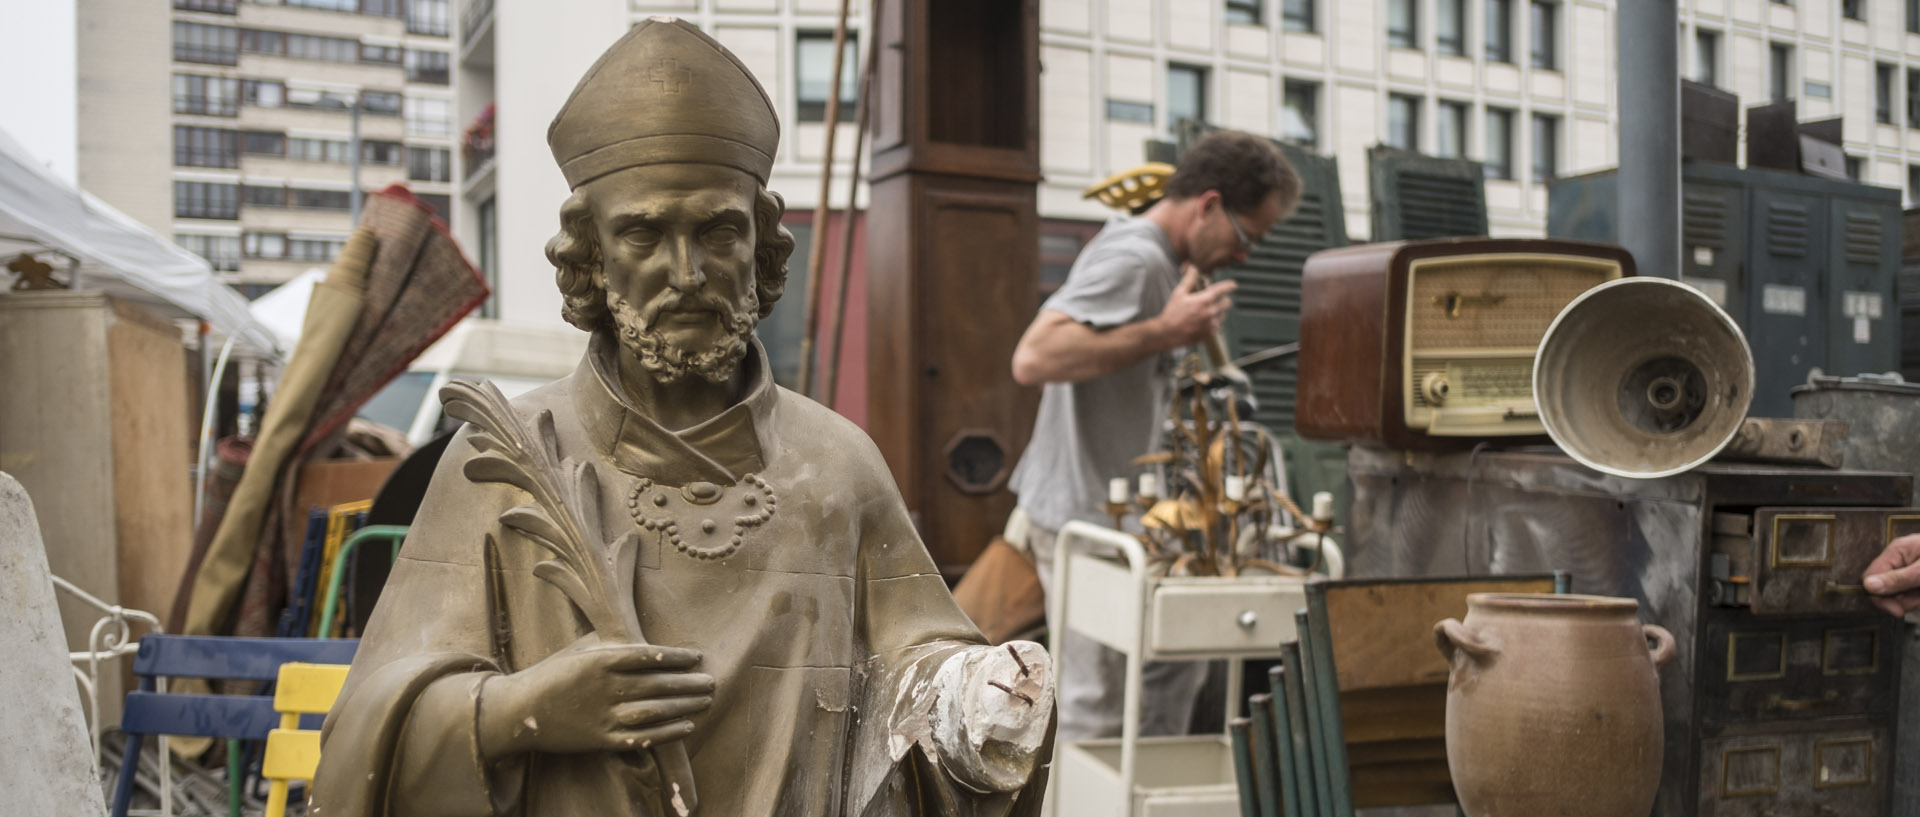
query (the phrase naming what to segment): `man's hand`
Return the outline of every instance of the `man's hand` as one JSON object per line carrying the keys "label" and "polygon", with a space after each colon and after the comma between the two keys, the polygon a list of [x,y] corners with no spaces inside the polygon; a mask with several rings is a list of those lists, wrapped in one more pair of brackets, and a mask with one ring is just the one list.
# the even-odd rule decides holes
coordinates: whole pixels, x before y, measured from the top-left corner
{"label": "man's hand", "polygon": [[1898,537],[1869,565],[1863,578],[1863,584],[1876,606],[1895,616],[1902,616],[1920,607],[1920,533]]}
{"label": "man's hand", "polygon": [[1026,641],[1016,641],[997,647],[978,647],[950,657],[935,676],[939,695],[934,712],[934,736],[944,768],[960,782],[981,791],[1012,791],[1024,786],[1039,761],[1038,750],[1044,740],[1055,700],[1051,659],[1041,645]]}
{"label": "man's hand", "polygon": [[571,753],[636,750],[691,734],[694,725],[686,718],[710,707],[715,683],[710,675],[686,671],[701,661],[698,651],[662,646],[598,643],[583,640],[522,671],[489,679],[481,688],[479,708],[480,750],[490,762],[529,752]]}
{"label": "man's hand", "polygon": [[1216,282],[1203,288],[1198,288],[1200,273],[1194,265],[1183,265],[1183,275],[1157,319],[1170,342],[1169,349],[1201,343],[1211,339],[1219,330],[1231,305],[1230,295],[1237,287],[1237,282],[1229,280]]}

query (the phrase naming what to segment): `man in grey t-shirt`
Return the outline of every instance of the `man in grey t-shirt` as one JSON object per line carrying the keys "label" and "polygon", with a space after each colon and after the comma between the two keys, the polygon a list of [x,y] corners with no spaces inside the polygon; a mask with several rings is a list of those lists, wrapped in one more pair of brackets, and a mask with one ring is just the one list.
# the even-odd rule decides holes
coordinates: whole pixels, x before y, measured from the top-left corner
{"label": "man in grey t-shirt", "polygon": [[[1166,196],[1136,218],[1115,218],[1081,251],[1061,289],[1048,299],[1020,340],[1012,362],[1013,376],[1024,385],[1045,384],[1032,439],[1009,481],[1032,525],[1029,541],[1046,595],[1052,596],[1053,543],[1059,529],[1072,519],[1109,523],[1103,509],[1109,479],[1134,475],[1130,461],[1159,447],[1181,349],[1214,337],[1224,319],[1235,284],[1226,280],[1201,287],[1201,275],[1245,259],[1254,242],[1297,206],[1301,185],[1289,164],[1270,141],[1233,130],[1208,135],[1189,148],[1166,187]],[[1092,641],[1070,633],[1055,660],[1066,669],[1058,696],[1060,737],[1067,740],[1120,734],[1123,656]],[[1185,734],[1205,665],[1192,663],[1148,664],[1141,734]]]}

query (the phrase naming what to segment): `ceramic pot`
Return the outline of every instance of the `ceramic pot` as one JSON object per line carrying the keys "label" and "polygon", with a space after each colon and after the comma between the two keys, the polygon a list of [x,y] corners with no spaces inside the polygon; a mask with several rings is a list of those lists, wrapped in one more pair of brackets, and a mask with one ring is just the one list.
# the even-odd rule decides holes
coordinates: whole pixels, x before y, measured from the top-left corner
{"label": "ceramic pot", "polygon": [[1674,654],[1674,637],[1661,627],[1640,624],[1636,600],[1595,596],[1539,594],[1471,594],[1465,622],[1449,618],[1435,625],[1436,642],[1450,662],[1445,728],[1448,763],[1459,802],[1468,817],[1645,817],[1651,812],[1661,775],[1663,731],[1658,672]]}

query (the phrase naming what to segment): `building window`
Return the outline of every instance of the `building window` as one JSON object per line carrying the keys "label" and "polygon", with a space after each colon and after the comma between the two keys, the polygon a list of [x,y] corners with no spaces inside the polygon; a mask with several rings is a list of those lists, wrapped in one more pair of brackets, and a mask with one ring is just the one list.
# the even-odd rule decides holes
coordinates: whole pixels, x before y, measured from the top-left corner
{"label": "building window", "polygon": [[291,207],[307,209],[348,210],[350,206],[350,195],[348,190],[326,190],[294,188],[289,190]]}
{"label": "building window", "polygon": [[266,0],[273,4],[282,4],[326,11],[345,12],[349,13],[358,11],[358,0]]}
{"label": "building window", "polygon": [[282,133],[251,131],[242,134],[242,152],[251,155],[284,156],[286,138]]}
{"label": "building window", "polygon": [[406,100],[406,133],[411,134],[438,136],[451,134],[451,104],[449,100],[412,97]]}
{"label": "building window", "polygon": [[1694,39],[1694,81],[1713,86],[1718,86],[1718,74],[1720,34],[1716,31],[1705,29],[1696,29]]}
{"label": "building window", "polygon": [[409,33],[433,36],[447,36],[449,32],[449,0],[409,0],[407,8],[407,29]]}
{"label": "building window", "polygon": [[1920,69],[1908,69],[1906,73],[1906,101],[1907,115],[1906,122],[1909,128],[1920,127]]}
{"label": "building window", "polygon": [[1864,4],[1863,0],[1842,0],[1841,6],[1843,16],[1849,19],[1858,20],[1864,20]]}
{"label": "building window", "polygon": [[248,232],[242,238],[244,255],[249,258],[274,259],[284,258],[286,254],[286,235],[279,233],[262,233]]}
{"label": "building window", "polygon": [[269,80],[249,80],[241,80],[241,94],[243,103],[251,106],[276,108],[285,105],[285,87],[281,82]]}
{"label": "building window", "polygon": [[1283,28],[1289,31],[1312,33],[1316,31],[1315,0],[1282,0]]}
{"label": "building window", "polygon": [[362,112],[370,115],[393,116],[401,116],[403,107],[402,94],[395,92],[373,91],[362,91],[359,98]]}
{"label": "building window", "polygon": [[286,45],[286,56],[291,58],[346,63],[360,62],[360,43],[350,39],[299,34],[288,34],[284,37]]}
{"label": "building window", "polygon": [[1533,68],[1545,70],[1558,70],[1557,40],[1558,36],[1557,16],[1559,8],[1558,3],[1545,0],[1532,0],[1530,5],[1531,17],[1530,45],[1531,49],[1531,64]]}
{"label": "building window", "polygon": [[1893,65],[1885,63],[1875,63],[1875,115],[1877,123],[1886,124],[1893,124],[1893,105],[1895,70]]}
{"label": "building window", "polygon": [[340,140],[294,137],[286,140],[287,158],[295,160],[316,162],[347,163],[349,154],[347,141]]}
{"label": "building window", "polygon": [[1263,24],[1263,6],[1264,0],[1225,0],[1225,17],[1227,23],[1259,26]]}
{"label": "building window", "polygon": [[297,85],[287,89],[285,103],[289,107],[328,110],[345,112],[350,110],[354,100],[353,95],[349,92]]}
{"label": "building window", "polygon": [[398,45],[377,45],[364,43],[359,43],[359,62],[367,64],[384,65],[402,65],[404,60],[404,50]]}
{"label": "building window", "polygon": [[403,163],[406,156],[406,150],[404,146],[396,142],[376,140],[361,140],[362,162],[366,164],[397,166]]}
{"label": "building window", "polygon": [[1170,127],[1183,119],[1207,121],[1206,68],[1174,63],[1169,63],[1167,75],[1167,122]]}
{"label": "building window", "polygon": [[1909,165],[1908,172],[1907,204],[1911,206],[1920,201],[1920,165]]}
{"label": "building window", "polygon": [[1513,179],[1512,125],[1514,116],[1511,110],[1489,107],[1486,112],[1485,139],[1485,159],[1483,165],[1486,179]]}
{"label": "building window", "polygon": [[[477,263],[491,293],[499,293],[497,207],[494,198],[490,197],[476,205],[475,213],[479,238],[477,249]],[[494,318],[498,316],[497,298],[491,294],[481,306],[481,317]]]}
{"label": "building window", "polygon": [[1862,158],[1857,156],[1848,155],[1844,157],[1845,167],[1845,173],[1848,179],[1857,182],[1861,180],[1863,176],[1865,162]]}
{"label": "building window", "polygon": [[1418,48],[1418,27],[1416,0],[1388,0],[1387,25],[1387,42],[1390,47],[1413,49]]}
{"label": "building window", "polygon": [[[824,122],[833,70],[833,33],[820,31],[802,31],[797,33],[796,52],[796,76],[797,120],[801,122]],[[854,122],[858,67],[858,51],[855,37],[851,34],[845,39],[839,97],[838,122]]]}
{"label": "building window", "polygon": [[450,150],[446,148],[409,147],[407,150],[409,171],[408,179],[416,181],[447,182],[451,179]]}
{"label": "building window", "polygon": [[1318,147],[1318,92],[1320,87],[1317,83],[1289,80],[1284,83],[1283,89],[1281,134],[1282,138],[1302,145],[1311,149]]}
{"label": "building window", "polygon": [[184,126],[174,126],[174,162],[175,166],[229,168],[237,168],[239,155],[239,132],[233,130]]}
{"label": "building window", "polygon": [[227,65],[237,65],[239,30],[234,27],[175,21],[172,25],[173,59],[177,61]]}
{"label": "building window", "polygon": [[1535,113],[1533,117],[1532,148],[1532,181],[1543,184],[1557,177],[1559,145],[1559,131],[1560,117],[1553,115]]}
{"label": "building window", "polygon": [[287,188],[282,187],[255,185],[245,185],[242,191],[243,201],[246,206],[251,207],[285,208],[288,203],[288,197]]}
{"label": "building window", "polygon": [[173,8],[180,10],[219,14],[232,15],[237,13],[237,0],[174,0]]}
{"label": "building window", "polygon": [[1420,100],[1415,97],[1398,94],[1390,94],[1388,98],[1388,107],[1386,143],[1391,147],[1417,151],[1419,147],[1419,112]]}
{"label": "building window", "polygon": [[413,82],[444,85],[449,84],[449,53],[440,51],[410,49],[404,54],[408,81]]}
{"label": "building window", "polygon": [[1911,33],[1920,33],[1920,0],[1905,0],[1905,22],[1906,30]]}
{"label": "building window", "polygon": [[1434,155],[1444,158],[1460,158],[1464,155],[1467,138],[1467,121],[1469,110],[1468,104],[1463,102],[1440,100],[1436,107],[1436,142]]}
{"label": "building window", "polygon": [[230,117],[237,116],[240,98],[240,83],[239,79],[175,73],[172,77],[172,110],[176,113]]}
{"label": "building window", "polygon": [[360,12],[365,15],[393,18],[403,17],[401,0],[361,0]]}
{"label": "building window", "polygon": [[207,261],[214,270],[226,272],[237,271],[240,267],[240,247],[241,241],[239,236],[221,236],[186,234],[176,234],[174,238],[177,245],[200,256]]}
{"label": "building window", "polygon": [[238,186],[230,183],[174,181],[174,216],[182,218],[193,218],[235,220],[238,216]]}
{"label": "building window", "polygon": [[248,29],[241,33],[241,49],[247,52],[281,56],[286,54],[287,47],[285,34],[278,32]]}
{"label": "building window", "polygon": [[1792,68],[1793,50],[1791,46],[1772,42],[1769,46],[1769,91],[1771,101],[1783,101],[1792,97],[1792,83],[1793,75]]}
{"label": "building window", "polygon": [[1441,54],[1461,56],[1466,55],[1465,34],[1465,4],[1468,0],[1435,0],[1435,20],[1434,24],[1437,50]]}
{"label": "building window", "polygon": [[1486,19],[1486,59],[1491,62],[1512,63],[1511,35],[1512,27],[1511,0],[1487,0],[1485,11]]}
{"label": "building window", "polygon": [[285,241],[288,259],[297,261],[318,262],[332,262],[344,246],[344,239],[315,238],[290,238]]}
{"label": "building window", "polygon": [[1141,123],[1150,125],[1154,120],[1154,106],[1150,103],[1146,103],[1113,99],[1109,98],[1106,104],[1106,115],[1109,120],[1116,121]]}

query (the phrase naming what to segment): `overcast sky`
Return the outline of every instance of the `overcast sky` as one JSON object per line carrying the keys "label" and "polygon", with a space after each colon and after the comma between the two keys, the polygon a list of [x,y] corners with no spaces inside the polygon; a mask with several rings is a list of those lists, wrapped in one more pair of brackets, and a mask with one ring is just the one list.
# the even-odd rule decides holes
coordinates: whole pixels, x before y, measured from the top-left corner
{"label": "overcast sky", "polygon": [[[62,178],[72,182],[76,177],[76,0],[0,0],[0,32],[5,32],[5,46],[0,48],[0,126],[36,158],[49,166]],[[163,2],[159,0],[110,0],[115,3]]]}

